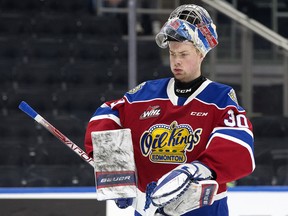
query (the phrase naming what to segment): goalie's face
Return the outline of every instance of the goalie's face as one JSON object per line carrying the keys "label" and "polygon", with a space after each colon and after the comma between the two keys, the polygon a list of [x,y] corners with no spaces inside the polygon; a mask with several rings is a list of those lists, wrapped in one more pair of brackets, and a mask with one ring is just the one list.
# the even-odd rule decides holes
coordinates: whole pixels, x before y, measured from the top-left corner
{"label": "goalie's face", "polygon": [[171,41],[169,43],[170,65],[171,70],[173,74],[176,79],[182,82],[189,82],[197,78],[201,75],[201,64],[204,58],[203,56],[195,47],[191,42],[187,41],[183,42]]}

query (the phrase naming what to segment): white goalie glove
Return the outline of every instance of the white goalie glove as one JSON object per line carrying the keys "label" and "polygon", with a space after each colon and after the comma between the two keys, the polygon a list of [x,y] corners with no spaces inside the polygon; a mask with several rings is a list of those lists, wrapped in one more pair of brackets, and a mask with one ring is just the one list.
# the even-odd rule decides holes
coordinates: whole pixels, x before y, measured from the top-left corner
{"label": "white goalie glove", "polygon": [[181,215],[195,209],[208,205],[212,205],[214,201],[214,197],[218,189],[218,184],[215,180],[211,180],[213,177],[213,175],[209,168],[197,161],[193,162],[194,163],[180,165],[160,178],[156,185],[154,182],[154,187],[150,187],[150,191],[147,191],[146,209],[151,202],[155,206],[160,208],[164,215],[171,215],[176,216]]}

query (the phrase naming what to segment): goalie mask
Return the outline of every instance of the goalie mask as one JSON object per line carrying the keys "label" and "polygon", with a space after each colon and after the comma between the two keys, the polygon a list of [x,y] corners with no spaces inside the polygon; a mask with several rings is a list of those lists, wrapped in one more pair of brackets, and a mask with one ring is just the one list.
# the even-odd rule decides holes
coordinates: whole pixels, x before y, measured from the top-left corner
{"label": "goalie mask", "polygon": [[158,34],[157,34],[155,39],[158,46],[162,48],[167,48],[169,41],[179,41],[177,42],[191,41],[195,46],[204,56],[213,48],[218,44],[216,28],[210,16],[207,11],[203,8],[199,6],[192,4],[187,5],[182,5],[176,8],[170,15],[167,22],[164,25]]}

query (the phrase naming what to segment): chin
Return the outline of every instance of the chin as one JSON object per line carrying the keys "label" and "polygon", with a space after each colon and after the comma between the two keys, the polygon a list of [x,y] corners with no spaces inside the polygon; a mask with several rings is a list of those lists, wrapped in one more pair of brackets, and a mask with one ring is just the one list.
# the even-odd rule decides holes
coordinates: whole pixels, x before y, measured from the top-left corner
{"label": "chin", "polygon": [[175,76],[174,78],[181,82],[185,83],[185,80]]}

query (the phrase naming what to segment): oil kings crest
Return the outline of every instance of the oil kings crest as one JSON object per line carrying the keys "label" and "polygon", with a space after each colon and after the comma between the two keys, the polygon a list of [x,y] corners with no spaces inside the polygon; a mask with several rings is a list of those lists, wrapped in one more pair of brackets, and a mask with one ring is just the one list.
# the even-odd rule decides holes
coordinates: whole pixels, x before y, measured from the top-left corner
{"label": "oil kings crest", "polygon": [[158,124],[154,125],[142,134],[140,141],[140,146],[142,154],[146,157],[149,157],[150,161],[154,163],[183,163],[187,161],[186,151],[191,152],[194,148],[200,141],[200,137],[202,132],[202,128],[200,128],[193,130],[191,126],[187,124],[179,124],[174,120],[170,125],[164,124]]}

